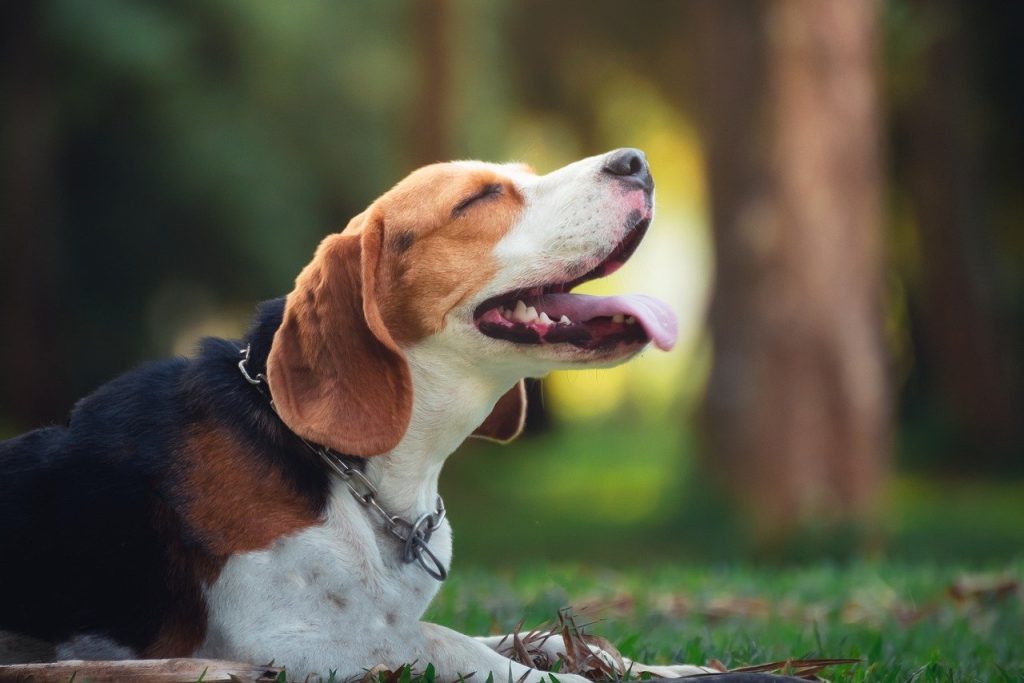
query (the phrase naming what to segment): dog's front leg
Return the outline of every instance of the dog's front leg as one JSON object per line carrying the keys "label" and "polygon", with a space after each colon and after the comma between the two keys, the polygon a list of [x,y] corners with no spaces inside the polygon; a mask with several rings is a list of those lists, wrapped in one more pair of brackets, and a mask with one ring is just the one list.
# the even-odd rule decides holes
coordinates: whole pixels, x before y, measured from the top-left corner
{"label": "dog's front leg", "polygon": [[[657,678],[676,678],[713,673],[718,674],[718,670],[703,666],[682,664],[672,665],[650,665],[639,663],[606,651],[597,645],[586,644],[592,655],[622,675],[631,674],[634,678],[645,673]],[[557,632],[533,632],[520,634],[520,642],[526,641],[522,646],[532,655],[539,655],[553,665],[566,655],[566,648],[562,635]],[[477,637],[476,640],[499,653],[511,653],[514,647],[514,636],[510,634],[502,636]],[[558,679],[562,681],[563,675],[558,673]]]}
{"label": "dog's front leg", "polygon": [[[509,680],[526,683],[539,683],[548,678],[548,673],[524,666],[503,656],[480,640],[434,624],[423,623],[424,651],[414,657],[421,663],[433,663],[438,681],[454,682],[473,674],[470,683],[484,683],[490,674],[496,683],[505,683]],[[560,683],[593,683],[584,677],[570,674],[556,674]]]}
{"label": "dog's front leg", "polygon": [[[437,683],[458,683],[461,679],[471,683],[485,683],[490,675],[495,683],[507,683],[510,679],[516,683],[544,683],[548,673],[512,661],[475,639],[444,627],[429,623],[415,622],[405,626],[359,629],[348,626],[347,633],[330,635],[322,629],[303,623],[278,624],[249,635],[244,646],[224,644],[224,648],[212,647],[198,653],[204,656],[254,662],[271,660],[287,669],[289,680],[327,680],[332,673],[335,680],[358,680],[380,665],[394,672],[409,664],[418,672],[433,664]],[[582,676],[557,674],[559,683],[593,683]]]}

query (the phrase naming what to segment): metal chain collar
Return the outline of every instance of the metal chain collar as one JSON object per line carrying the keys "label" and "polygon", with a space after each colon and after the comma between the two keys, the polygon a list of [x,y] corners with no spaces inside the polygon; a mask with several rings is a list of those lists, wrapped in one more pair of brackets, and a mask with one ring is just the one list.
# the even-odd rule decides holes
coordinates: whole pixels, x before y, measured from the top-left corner
{"label": "metal chain collar", "polygon": [[[309,442],[300,436],[300,440],[326,464],[346,485],[355,499],[365,508],[373,512],[380,520],[388,532],[403,544],[402,561],[408,563],[417,562],[426,573],[438,581],[444,581],[447,577],[447,570],[441,561],[429,548],[429,541],[432,535],[441,525],[446,513],[443,499],[437,494],[434,511],[421,514],[415,521],[387,512],[377,500],[378,490],[359,469],[345,461],[342,456],[327,447]],[[251,345],[246,345],[241,351],[241,359],[237,366],[246,381],[257,388],[269,401],[272,409],[277,412],[276,406],[267,388],[267,378],[262,372],[251,376],[247,368]]]}

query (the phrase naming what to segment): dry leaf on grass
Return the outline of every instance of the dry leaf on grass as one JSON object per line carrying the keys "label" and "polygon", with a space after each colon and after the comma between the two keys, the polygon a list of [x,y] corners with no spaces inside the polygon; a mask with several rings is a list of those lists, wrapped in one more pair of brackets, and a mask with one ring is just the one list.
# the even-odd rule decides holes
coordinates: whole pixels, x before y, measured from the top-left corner
{"label": "dry leaf on grass", "polygon": [[1021,582],[1016,577],[1008,575],[976,574],[965,574],[958,577],[948,589],[949,596],[959,603],[974,601],[996,601],[1005,599],[1019,592]]}
{"label": "dry leaf on grass", "polygon": [[[567,608],[558,611],[557,622],[549,622],[523,634],[521,622],[510,636],[497,647],[500,653],[516,662],[541,670],[551,670],[557,666],[559,672],[578,674],[596,680],[618,679],[626,668],[621,655],[615,647],[604,638],[585,634],[571,610]],[[557,661],[552,661],[545,646],[552,637],[561,640],[562,650]],[[610,662],[595,652],[602,651],[612,658]]]}
{"label": "dry leaf on grass", "polygon": [[[638,678],[629,674],[621,653],[611,643],[602,637],[587,634],[583,631],[589,624],[580,625],[570,607],[558,611],[557,622],[549,622],[525,633],[522,632],[522,621],[498,648],[500,653],[516,662],[541,670],[550,670],[558,663],[558,672],[578,674],[596,681],[620,681]],[[723,673],[779,673],[809,680],[821,680],[815,675],[829,666],[860,663],[858,659],[840,658],[818,658],[814,659],[788,659],[761,664],[728,669],[718,659],[713,659],[706,665]],[[552,662],[544,646],[552,638],[559,638],[564,649],[557,662]],[[596,655],[595,650],[604,652],[608,657]]]}
{"label": "dry leaf on grass", "polygon": [[787,659],[764,664],[747,666],[730,669],[729,673],[773,673],[782,674],[813,681],[820,680],[816,675],[829,666],[860,663],[860,659],[844,658],[816,658],[814,659]]}

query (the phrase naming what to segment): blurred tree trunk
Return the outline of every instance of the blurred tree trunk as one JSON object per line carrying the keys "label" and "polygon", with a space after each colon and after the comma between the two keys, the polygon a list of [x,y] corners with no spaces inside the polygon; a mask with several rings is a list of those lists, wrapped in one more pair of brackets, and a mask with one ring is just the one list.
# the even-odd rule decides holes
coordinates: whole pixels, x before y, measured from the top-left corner
{"label": "blurred tree trunk", "polygon": [[419,88],[416,105],[412,110],[414,114],[410,123],[411,129],[413,165],[418,166],[448,160],[451,155],[451,135],[450,106],[452,95],[450,42],[448,32],[452,24],[453,14],[450,0],[416,0],[413,6],[414,32],[420,70],[418,76]]}
{"label": "blurred tree trunk", "polygon": [[1024,418],[1019,414],[1014,370],[992,294],[998,270],[991,254],[992,219],[983,177],[981,141],[977,130],[979,117],[973,103],[961,9],[953,2],[916,3],[915,8],[923,24],[937,31],[923,52],[921,88],[911,100],[904,122],[909,145],[907,152],[907,184],[914,208],[922,258],[921,344],[937,380],[942,412],[954,422],[964,438],[949,446],[963,452],[950,454],[956,463],[969,462],[975,467],[987,466],[1004,470],[1017,464]]}
{"label": "blurred tree trunk", "polygon": [[879,107],[876,89],[876,3],[850,0],[731,2],[706,1],[694,7],[694,37],[699,41],[698,84],[707,141],[717,279],[709,318],[715,356],[705,407],[709,466],[746,511],[757,539],[766,544],[809,522],[868,521],[886,471],[890,430],[890,402],[883,336],[881,250],[881,175],[879,147]]}
{"label": "blurred tree trunk", "polygon": [[43,5],[34,3],[9,3],[0,12],[2,64],[0,75],[4,96],[0,114],[0,192],[0,310],[5,313],[0,325],[0,418],[10,418],[19,430],[56,420],[68,409],[64,357],[57,351],[66,341],[59,335],[57,258],[54,156],[55,115],[39,24]]}

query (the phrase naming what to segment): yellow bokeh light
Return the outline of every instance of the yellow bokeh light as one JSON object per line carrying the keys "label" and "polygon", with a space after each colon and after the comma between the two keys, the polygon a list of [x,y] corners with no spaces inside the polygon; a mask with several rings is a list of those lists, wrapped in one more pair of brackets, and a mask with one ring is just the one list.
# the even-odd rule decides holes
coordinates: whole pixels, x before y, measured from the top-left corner
{"label": "yellow bokeh light", "polygon": [[[646,152],[657,180],[656,217],[648,237],[627,266],[610,277],[580,286],[580,293],[607,295],[635,292],[649,294],[669,302],[679,319],[679,342],[674,350],[666,354],[652,349],[628,364],[610,370],[554,372],[545,382],[551,410],[561,419],[595,419],[634,403],[644,409],[637,413],[657,418],[682,398],[692,398],[695,382],[687,377],[702,367],[702,333],[711,275],[711,255],[703,155],[695,129],[667,103],[650,83],[626,71],[612,71],[596,99],[598,133],[609,149],[621,146],[638,146]],[[533,161],[542,171],[571,161],[575,156],[576,138],[566,139],[556,120],[531,119],[516,125],[514,150]]]}

